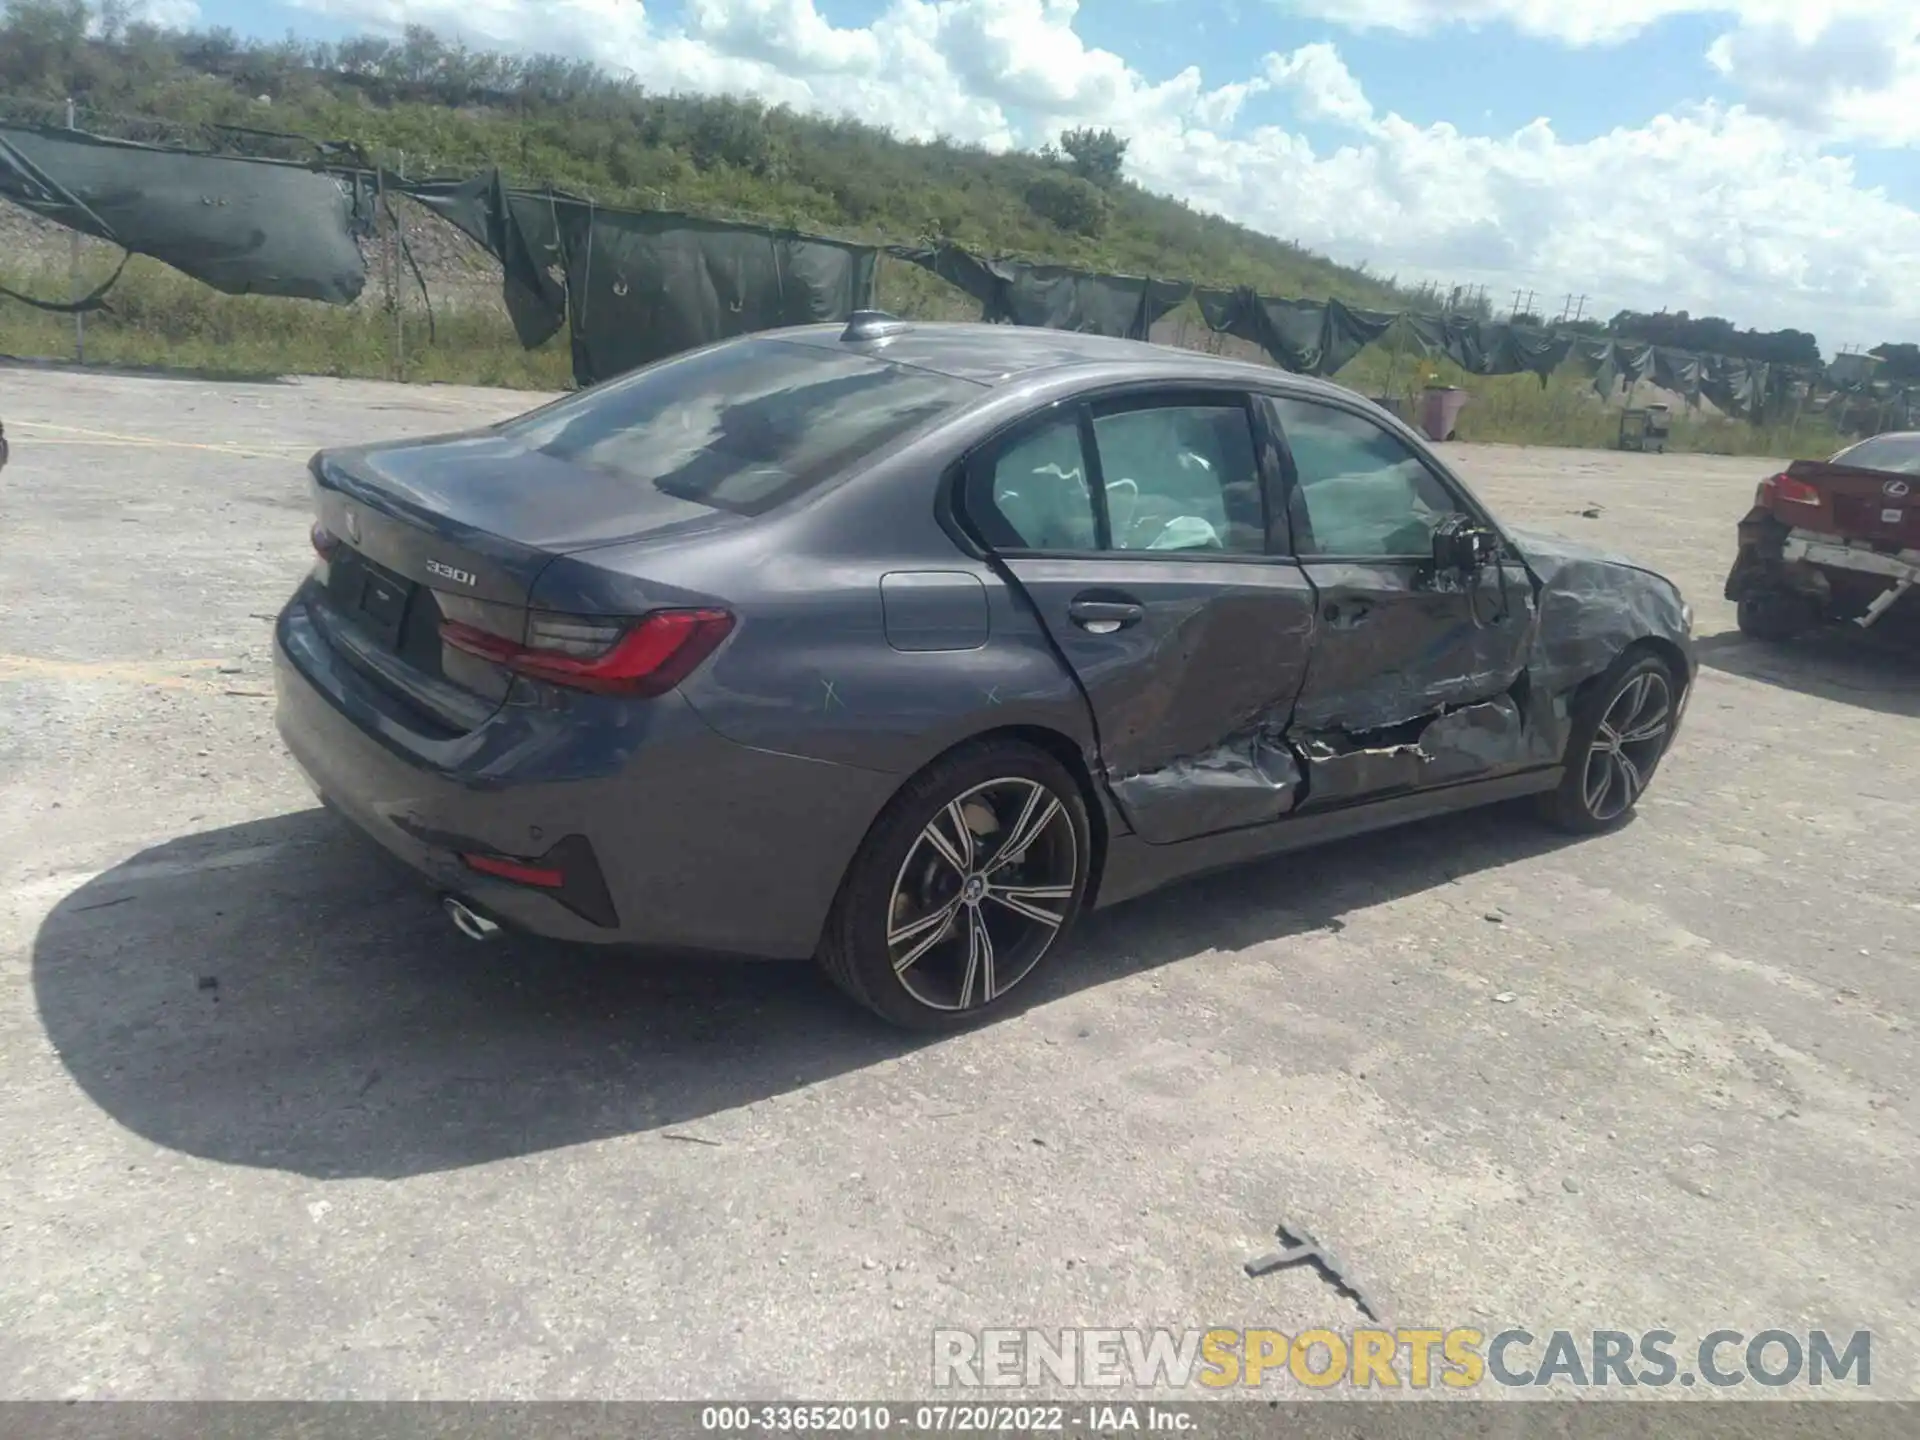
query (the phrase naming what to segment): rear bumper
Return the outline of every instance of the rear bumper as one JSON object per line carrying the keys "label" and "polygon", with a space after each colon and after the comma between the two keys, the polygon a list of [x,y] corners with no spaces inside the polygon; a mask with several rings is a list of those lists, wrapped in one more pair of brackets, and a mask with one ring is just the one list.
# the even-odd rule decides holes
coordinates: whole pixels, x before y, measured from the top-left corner
{"label": "rear bumper", "polygon": [[[276,724],[286,748],[323,801],[432,883],[513,929],[569,941],[789,958],[811,956],[847,863],[895,784],[891,777],[739,746],[714,733],[678,695],[634,702],[543,694],[507,705],[475,732],[448,740],[408,735],[367,679],[331,651],[296,597],[279,618],[275,638]],[[463,850],[537,861],[557,850],[565,858],[587,852],[604,885],[605,908],[474,872],[458,858]]]}
{"label": "rear bumper", "polygon": [[1876,598],[1896,587],[1903,590],[1920,583],[1920,550],[1884,551],[1829,534],[1786,526],[1762,509],[1750,514],[1739,526],[1739,552],[1725,584],[1726,599],[1736,602],[1765,591],[1785,591],[1806,596],[1831,616],[1843,618],[1873,607]]}
{"label": "rear bumper", "polygon": [[1796,530],[1784,541],[1780,557],[1787,564],[1802,563],[1829,569],[1838,569],[1886,579],[1892,582],[1912,584],[1920,581],[1920,550],[1904,550],[1888,553]]}

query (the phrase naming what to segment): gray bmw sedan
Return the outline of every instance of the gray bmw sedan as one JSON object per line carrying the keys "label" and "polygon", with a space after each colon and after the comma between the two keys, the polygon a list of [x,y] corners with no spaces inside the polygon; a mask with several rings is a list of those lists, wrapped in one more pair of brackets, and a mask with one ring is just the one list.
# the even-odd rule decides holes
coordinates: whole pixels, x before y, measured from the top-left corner
{"label": "gray bmw sedan", "polygon": [[455,924],[477,939],[511,928],[576,941],[818,960],[849,996],[903,1026],[955,1028],[1005,1008],[1088,908],[1115,903],[1186,875],[1423,816],[1526,795],[1558,826],[1599,832],[1628,816],[1677,731],[1692,684],[1691,613],[1672,583],[1625,560],[1504,527],[1410,429],[1347,390],[1258,366],[1148,345],[1032,328],[907,323],[866,311],[847,323],[762,333],[680,355],[478,432],[320,452],[312,462],[315,564],[276,622],[278,729],[322,798],[435,883]]}

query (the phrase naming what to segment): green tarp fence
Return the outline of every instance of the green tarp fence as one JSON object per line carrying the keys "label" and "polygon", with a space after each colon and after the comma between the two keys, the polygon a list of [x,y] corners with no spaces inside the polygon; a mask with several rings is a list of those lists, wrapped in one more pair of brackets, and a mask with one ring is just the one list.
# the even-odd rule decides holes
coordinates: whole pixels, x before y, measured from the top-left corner
{"label": "green tarp fence", "polygon": [[888,254],[926,268],[980,302],[983,321],[1070,329],[1134,339],[1146,339],[1152,325],[1192,295],[1210,329],[1258,345],[1276,365],[1291,372],[1324,377],[1336,374],[1366,347],[1394,332],[1421,355],[1444,357],[1473,375],[1535,374],[1543,383],[1564,364],[1575,359],[1593,375],[1596,391],[1610,396],[1619,383],[1653,379],[1696,403],[1705,397],[1727,413],[1758,420],[1765,410],[1769,391],[1767,365],[1459,316],[1363,309],[1341,302],[1267,297],[1248,287],[1220,289],[1164,279],[1080,272],[1005,258],[984,258],[953,244],[889,248]]}
{"label": "green tarp fence", "polygon": [[666,213],[609,211],[576,204],[560,208],[576,378],[587,385],[660,358],[722,339],[776,327],[839,320],[872,305],[876,259],[875,249],[772,229],[760,229]]}
{"label": "green tarp fence", "polygon": [[[341,160],[342,147],[318,145],[312,165],[170,149],[44,127],[0,124],[0,196],[50,220],[165,262],[221,291],[350,303],[367,279],[358,241],[372,234],[377,192],[405,193],[464,232],[502,264],[504,302],[522,345],[533,349],[567,328],[576,380],[583,385],[719,339],[785,325],[842,320],[873,303],[878,248],[793,231],[666,212],[613,209],[564,192],[514,190],[496,169],[470,178],[411,181]],[[887,247],[887,254],[935,274],[978,301],[982,320],[1140,339],[1191,296],[1209,328],[1254,344],[1288,372],[1332,376],[1367,347],[1387,339],[1475,375],[1550,374],[1568,362],[1586,369],[1602,396],[1643,379],[1758,423],[1799,383],[1821,383],[1821,376],[1727,357],[1451,315],[1373,310],[1327,301],[1266,297],[1251,289],[1197,287],[1185,280],[1099,273],[971,252],[953,243]],[[84,298],[57,302],[0,292],[56,311],[98,308],[114,282],[111,278]]]}
{"label": "green tarp fence", "polygon": [[877,252],[874,248],[767,227],[755,227],[666,212],[611,209],[574,196],[511,190],[496,172],[465,181],[387,182],[440,214],[485,247],[502,264],[504,300],[522,344],[532,349],[568,324],[575,379],[585,386],[661,358],[726,338],[780,326],[840,320],[872,304]]}
{"label": "green tarp fence", "polygon": [[567,294],[562,277],[566,257],[560,241],[558,206],[575,198],[562,195],[513,195],[497,170],[462,181],[405,182],[390,176],[384,178],[464,232],[498,260],[503,269],[503,300],[522,347],[533,350],[551,339],[565,321]]}
{"label": "green tarp fence", "polygon": [[354,233],[371,222],[371,200],[359,178],[292,163],[209,155],[105,139],[76,131],[0,126],[0,196],[49,220],[159,260],[225,293],[270,295],[348,304],[360,294],[367,276]]}
{"label": "green tarp fence", "polygon": [[1075,331],[1141,340],[1147,339],[1152,325],[1181,305],[1193,290],[1189,282],[1087,272],[1005,258],[985,259],[951,244],[921,247],[889,246],[888,255],[923,267],[980,302],[983,321]]}
{"label": "green tarp fence", "polygon": [[1295,373],[1324,376],[1337,372],[1369,344],[1381,337],[1399,317],[1396,313],[1357,309],[1336,301],[1264,298],[1248,287],[1226,290],[1199,287],[1194,291],[1202,316],[1211,329],[1259,345],[1279,366]]}

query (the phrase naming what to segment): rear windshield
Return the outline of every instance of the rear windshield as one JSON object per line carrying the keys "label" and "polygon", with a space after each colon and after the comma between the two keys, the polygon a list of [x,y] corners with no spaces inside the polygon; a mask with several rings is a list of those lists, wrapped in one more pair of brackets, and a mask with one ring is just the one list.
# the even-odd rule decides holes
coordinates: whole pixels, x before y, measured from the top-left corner
{"label": "rear windshield", "polygon": [[1920,435],[1903,434],[1876,436],[1839,453],[1831,463],[1900,474],[1920,475]]}
{"label": "rear windshield", "polygon": [[657,364],[508,421],[498,431],[550,456],[620,478],[680,500],[746,515],[759,514],[818,485],[931,419],[980,393],[973,383],[833,350],[768,340],[723,345]]}

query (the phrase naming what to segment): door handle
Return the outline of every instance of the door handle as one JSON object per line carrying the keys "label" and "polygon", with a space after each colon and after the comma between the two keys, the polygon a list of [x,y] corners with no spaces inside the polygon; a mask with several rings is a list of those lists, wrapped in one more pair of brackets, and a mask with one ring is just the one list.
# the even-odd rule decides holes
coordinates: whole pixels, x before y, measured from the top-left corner
{"label": "door handle", "polygon": [[1366,621],[1372,613],[1371,606],[1364,603],[1350,603],[1344,606],[1336,602],[1330,602],[1324,608],[1323,617],[1329,625],[1335,628],[1352,628]]}
{"label": "door handle", "polygon": [[1088,632],[1100,635],[1111,634],[1142,621],[1145,616],[1145,609],[1138,602],[1076,599],[1068,604],[1068,617]]}

